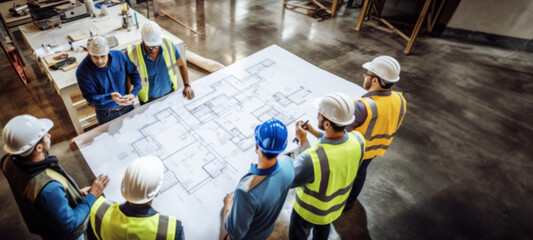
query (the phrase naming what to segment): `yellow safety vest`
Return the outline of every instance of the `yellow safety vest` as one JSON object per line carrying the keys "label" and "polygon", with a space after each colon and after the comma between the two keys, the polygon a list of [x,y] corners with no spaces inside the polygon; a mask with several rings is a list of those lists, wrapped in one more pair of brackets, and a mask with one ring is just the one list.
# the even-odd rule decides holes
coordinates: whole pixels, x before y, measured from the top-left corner
{"label": "yellow safety vest", "polygon": [[294,204],[294,210],[303,218],[307,221],[319,225],[323,225],[331,223],[340,216],[345,205],[361,161],[365,145],[364,137],[359,132],[348,133],[348,141],[338,145],[319,143],[306,151],[310,153],[312,161],[314,173],[314,181],[296,188],[296,196]]}
{"label": "yellow safety vest", "polygon": [[[142,50],[142,43],[138,43],[134,48],[134,45],[129,45],[127,51],[128,55],[131,61],[135,64],[140,75],[142,88],[138,94],[139,100],[144,103],[148,101],[149,86],[148,79],[148,75],[146,65],[143,57]],[[179,69],[178,69],[176,57],[175,52],[175,47],[171,40],[167,38],[163,38],[162,42],[163,54],[162,54],[168,70],[168,73],[173,85],[173,90],[176,90],[178,87],[177,82]]]}
{"label": "yellow safety vest", "polygon": [[165,216],[158,213],[149,217],[133,217],[127,216],[119,209],[120,203],[114,203],[101,196],[96,201],[90,211],[90,220],[93,231],[96,237],[101,240],[103,239],[108,240],[122,239],[135,240],[174,240],[176,231],[177,219],[174,217]]}
{"label": "yellow safety vest", "polygon": [[358,101],[363,102],[367,110],[367,117],[364,123],[353,130],[361,133],[365,137],[366,143],[365,153],[363,159],[364,160],[372,159],[376,156],[383,156],[394,137],[402,122],[406,112],[406,102],[401,92],[392,91],[389,96],[374,96],[364,97]]}
{"label": "yellow safety vest", "polygon": [[[50,181],[57,181],[63,186],[68,203],[71,208],[74,208],[84,199],[77,185],[71,177],[58,165],[52,168],[48,168],[36,175],[32,177],[19,170],[13,161],[11,155],[7,154],[3,159],[2,169],[9,183],[23,217],[30,232],[44,236],[48,234],[61,235],[62,233],[54,231],[57,227],[55,222],[51,221],[50,217],[43,215],[41,210],[37,209],[35,202],[41,191]],[[86,220],[64,238],[66,239],[74,239],[86,231],[88,219],[87,217]]]}

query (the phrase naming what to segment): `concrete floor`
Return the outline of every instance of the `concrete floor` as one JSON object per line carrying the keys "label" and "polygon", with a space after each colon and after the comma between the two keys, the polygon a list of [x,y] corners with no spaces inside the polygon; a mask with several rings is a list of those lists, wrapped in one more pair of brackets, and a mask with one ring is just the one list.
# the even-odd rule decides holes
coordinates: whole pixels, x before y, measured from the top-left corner
{"label": "concrete floor", "polygon": [[[400,38],[366,27],[360,33],[353,30],[359,10],[341,7],[336,18],[320,21],[291,10],[283,10],[281,1],[268,0],[260,1],[213,0],[209,1],[158,0],[161,8],[202,33],[198,36],[164,16],[154,19],[163,27],[184,40],[189,50],[228,65],[272,44],[277,44],[317,66],[360,85],[363,80],[361,64],[379,55],[390,55],[398,59],[402,67],[401,80],[394,89],[404,92],[407,102],[407,114],[397,136],[384,157],[376,158],[370,166],[366,185],[359,199],[360,205],[343,215],[334,225],[341,239],[532,239],[533,225],[530,220],[533,215],[533,151],[532,147],[533,117],[533,53],[520,52],[424,37],[418,39],[409,57],[401,53],[405,43]],[[1,127],[13,116],[29,112],[59,121],[54,129],[60,128],[67,133],[55,138],[51,153],[59,156],[66,169],[82,185],[87,185],[93,177],[79,152],[70,148],[67,139],[75,135],[61,106],[43,77],[38,73],[31,75],[36,78],[29,90],[25,90],[15,77],[2,78],[1,96],[6,104],[0,108]],[[4,211],[0,218],[0,239],[33,239],[26,229],[4,177],[0,177],[0,198]],[[286,240],[286,223],[281,222],[272,238]],[[2,72],[11,70],[6,58],[2,54],[0,64]],[[37,108],[15,107],[36,102]]]}

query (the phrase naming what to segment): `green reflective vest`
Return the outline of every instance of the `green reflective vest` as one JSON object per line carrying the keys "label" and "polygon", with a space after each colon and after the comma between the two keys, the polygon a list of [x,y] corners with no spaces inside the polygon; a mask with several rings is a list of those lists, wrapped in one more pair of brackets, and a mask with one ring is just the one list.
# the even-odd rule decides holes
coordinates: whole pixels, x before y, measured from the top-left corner
{"label": "green reflective vest", "polygon": [[117,239],[140,240],[174,240],[176,231],[177,219],[174,217],[165,216],[158,213],[149,217],[134,217],[126,216],[119,208],[120,204],[111,202],[103,197],[99,197],[94,204],[90,212],[90,219],[91,225],[96,237],[101,240],[113,240]]}
{"label": "green reflective vest", "polygon": [[[21,171],[14,163],[11,155],[7,154],[2,161],[2,169],[10,185],[13,194],[28,228],[30,232],[44,236],[50,235],[55,236],[65,235],[64,233],[56,232],[58,228],[53,220],[48,217],[44,216],[40,210],[36,208],[35,202],[43,187],[52,181],[57,181],[64,187],[67,199],[70,207],[75,208],[83,199],[78,187],[72,178],[58,165],[56,169],[48,168],[32,177]],[[74,231],[66,235],[64,239],[74,239],[84,233],[87,227],[88,217],[84,222],[77,227]]]}
{"label": "green reflective vest", "polygon": [[[128,46],[127,53],[131,61],[135,64],[140,75],[142,88],[138,94],[139,100],[144,103],[148,101],[149,86],[147,69],[144,60],[142,52],[142,42],[136,45],[132,45]],[[168,69],[168,73],[173,85],[173,89],[176,90],[178,87],[177,82],[179,69],[178,69],[175,51],[175,47],[171,40],[167,38],[163,38],[161,47],[163,48],[163,57],[165,62]]]}
{"label": "green reflective vest", "polygon": [[336,145],[319,143],[307,150],[311,156],[314,172],[314,181],[296,188],[296,196],[294,204],[294,210],[303,218],[307,221],[317,225],[325,225],[331,223],[340,216],[345,205],[364,153],[365,143],[363,136],[357,132],[348,133],[348,140],[341,144]]}

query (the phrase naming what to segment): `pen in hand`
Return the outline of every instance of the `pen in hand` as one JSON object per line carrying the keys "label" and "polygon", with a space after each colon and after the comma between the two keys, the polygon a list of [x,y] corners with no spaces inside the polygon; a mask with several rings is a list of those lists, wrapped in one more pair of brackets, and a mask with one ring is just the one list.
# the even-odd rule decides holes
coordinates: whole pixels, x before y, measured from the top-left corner
{"label": "pen in hand", "polygon": [[[309,121],[308,119],[307,121],[302,124],[301,127],[301,128],[305,128]],[[296,143],[300,143],[299,142],[298,138],[295,137],[292,142]]]}

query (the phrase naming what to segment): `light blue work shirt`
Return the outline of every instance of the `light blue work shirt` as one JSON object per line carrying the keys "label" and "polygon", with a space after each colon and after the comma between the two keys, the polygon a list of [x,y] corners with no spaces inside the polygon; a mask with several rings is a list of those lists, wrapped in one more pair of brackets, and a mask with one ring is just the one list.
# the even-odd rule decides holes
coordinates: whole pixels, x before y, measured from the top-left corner
{"label": "light blue work shirt", "polygon": [[[160,45],[160,49],[159,53],[155,61],[148,55],[143,45],[141,48],[148,75],[149,87],[148,96],[154,98],[163,96],[173,90],[172,87],[173,86],[172,81],[168,73],[168,69],[164,60],[163,54],[164,50]],[[176,61],[180,58],[180,54],[175,45],[174,47],[175,51]]]}
{"label": "light blue work shirt", "polygon": [[[241,179],[237,188],[234,193],[234,201],[231,210],[227,217],[225,227],[230,238],[235,240],[246,239],[267,239],[273,231],[274,224],[282,208],[294,178],[294,168],[292,159],[284,155],[278,155],[277,162],[273,167],[266,169],[258,169],[256,164],[252,164],[248,173]],[[258,185],[249,190],[251,180],[255,175],[266,176]]]}

